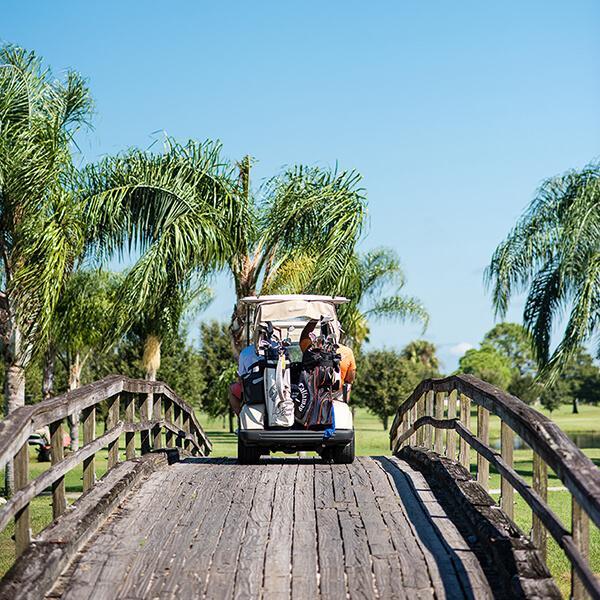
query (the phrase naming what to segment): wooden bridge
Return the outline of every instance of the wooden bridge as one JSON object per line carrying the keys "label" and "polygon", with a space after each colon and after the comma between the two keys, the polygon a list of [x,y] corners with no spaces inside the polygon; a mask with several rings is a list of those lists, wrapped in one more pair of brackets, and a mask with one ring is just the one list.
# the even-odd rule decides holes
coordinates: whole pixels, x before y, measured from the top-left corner
{"label": "wooden bridge", "polygon": [[[207,457],[212,447],[189,406],[165,385],[112,376],[58,398],[16,411],[0,422],[0,468],[13,464],[17,491],[0,513],[0,529],[14,517],[18,559],[0,583],[0,598],[131,598],[436,598],[561,598],[544,560],[546,531],[555,538],[573,565],[573,598],[600,597],[600,587],[589,566],[589,519],[598,527],[600,519],[600,472],[549,420],[509,395],[466,375],[423,382],[399,409],[391,431],[393,457],[358,457],[352,465],[332,465],[318,458],[264,458],[259,465],[241,466],[235,459]],[[573,494],[573,520],[570,530],[560,522],[545,502],[548,464]],[[48,424],[52,434],[52,467],[30,482],[28,437],[36,428]],[[54,520],[36,539],[31,539],[28,502],[52,484]],[[512,469],[513,431],[534,449],[534,481],[531,487]],[[83,412],[83,447],[64,458],[60,437],[62,420],[77,410]],[[512,523],[513,488],[531,505],[535,518],[531,537]],[[64,475],[80,462],[84,464],[83,495],[66,509]],[[490,411],[502,419],[502,454],[489,447],[487,430]],[[487,493],[489,462],[503,475],[501,507]],[[94,483],[94,454],[108,445],[109,471]],[[96,439],[95,410],[102,401],[108,403],[108,432]],[[478,404],[477,433],[470,432],[470,402]],[[477,481],[468,472],[472,447],[478,452]],[[119,461],[118,450],[123,435],[127,460]]]}

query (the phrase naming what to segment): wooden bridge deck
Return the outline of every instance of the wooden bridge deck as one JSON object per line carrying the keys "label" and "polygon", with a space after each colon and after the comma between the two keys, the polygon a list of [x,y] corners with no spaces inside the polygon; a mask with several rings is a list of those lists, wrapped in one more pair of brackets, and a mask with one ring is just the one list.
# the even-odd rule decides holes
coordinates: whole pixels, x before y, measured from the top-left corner
{"label": "wooden bridge deck", "polygon": [[491,590],[489,573],[484,573],[479,561],[435,498],[422,475],[398,458],[360,457],[351,465],[333,465],[307,458],[270,459],[257,466],[240,466],[232,459],[190,458],[149,475],[141,485],[137,486],[66,568],[47,598],[74,599],[194,598],[335,599],[355,598],[484,599],[503,596],[500,590]]}

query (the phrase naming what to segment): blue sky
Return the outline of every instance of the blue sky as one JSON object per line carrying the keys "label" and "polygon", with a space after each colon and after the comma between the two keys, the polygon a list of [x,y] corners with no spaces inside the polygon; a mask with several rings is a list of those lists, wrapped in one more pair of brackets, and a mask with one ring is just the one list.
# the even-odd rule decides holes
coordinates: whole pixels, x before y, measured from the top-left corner
{"label": "blue sky", "polygon": [[[254,188],[288,164],[328,165],[360,171],[368,194],[371,228],[360,249],[390,246],[399,252],[407,277],[404,293],[419,297],[431,313],[431,324],[424,336],[417,325],[392,323],[372,324],[371,346],[401,347],[422,336],[436,344],[447,373],[456,368],[459,355],[469,346],[477,346],[494,323],[489,294],[484,291],[482,275],[494,249],[512,228],[543,180],[572,168],[579,169],[600,156],[600,3],[591,0],[506,2],[401,0],[364,2],[186,1],[159,2],[134,0],[97,3],[33,0],[4,6],[0,15],[0,39],[36,51],[55,72],[71,67],[86,76],[98,106],[94,132],[81,145],[87,161],[134,146],[146,149],[164,132],[178,139],[220,139],[225,155],[235,160],[248,153],[257,160],[252,176]],[[216,285],[218,297],[205,316],[228,320],[234,300],[228,281],[222,278]],[[507,319],[520,322],[522,306],[518,300],[512,305]]]}

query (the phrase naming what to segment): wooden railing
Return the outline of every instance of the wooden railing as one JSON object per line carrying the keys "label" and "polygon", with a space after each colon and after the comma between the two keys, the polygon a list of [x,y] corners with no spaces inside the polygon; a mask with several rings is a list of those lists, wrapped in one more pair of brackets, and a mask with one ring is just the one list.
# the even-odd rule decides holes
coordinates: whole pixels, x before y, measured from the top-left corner
{"label": "wooden railing", "polygon": [[[576,600],[586,597],[586,589],[593,598],[600,600],[600,585],[589,565],[590,518],[600,528],[600,470],[586,457],[554,422],[518,399],[470,375],[456,375],[443,379],[431,379],[421,382],[409,398],[399,407],[390,432],[392,453],[397,454],[403,445],[423,446],[441,455],[444,451],[448,458],[456,460],[456,434],[460,437],[458,460],[468,471],[471,463],[470,448],[477,451],[477,481],[487,491],[489,487],[489,464],[493,465],[501,475],[501,493],[500,506],[509,517],[513,519],[513,497],[515,488],[533,511],[532,540],[546,559],[546,530],[551,534],[565,553],[572,565],[572,597]],[[547,504],[548,466],[552,469],[572,495],[572,515],[571,532],[566,528]],[[533,486],[529,485],[513,468],[514,433],[533,449]],[[489,444],[489,413],[499,416],[501,423],[501,453],[496,452]],[[477,424],[476,435],[471,432],[471,403],[477,404]]]}
{"label": "wooden railing", "polygon": [[[0,421],[0,471],[13,462],[15,495],[0,510],[0,532],[14,516],[16,553],[18,557],[31,540],[29,505],[34,497],[51,485],[52,493],[53,519],[57,517],[66,509],[65,474],[83,462],[83,492],[87,491],[95,483],[95,453],[108,446],[108,470],[119,462],[119,437],[125,433],[126,460],[135,458],[135,433],[139,431],[141,454],[165,447],[181,446],[194,454],[205,456],[212,450],[212,446],[194,415],[192,407],[181,399],[165,383],[131,379],[121,376],[111,375],[99,381],[35,405],[19,408]],[[51,467],[29,482],[29,436],[43,426],[49,426],[51,437]],[[81,411],[83,430],[83,447],[64,457],[62,425],[64,418]],[[96,407],[103,401],[108,401],[108,415],[106,433],[96,438]],[[125,419],[119,419],[122,412]]]}

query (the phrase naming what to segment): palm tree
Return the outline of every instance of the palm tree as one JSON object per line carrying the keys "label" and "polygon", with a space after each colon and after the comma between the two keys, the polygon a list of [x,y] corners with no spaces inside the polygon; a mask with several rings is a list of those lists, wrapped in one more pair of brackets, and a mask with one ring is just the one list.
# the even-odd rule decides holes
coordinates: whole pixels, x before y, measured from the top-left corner
{"label": "palm tree", "polygon": [[50,69],[43,69],[42,62],[34,53],[9,45],[0,47],[0,249],[3,264],[2,281],[4,288],[0,295],[1,347],[5,365],[6,413],[24,404],[24,370],[32,356],[35,336],[47,327],[65,275],[76,261],[82,247],[81,207],[73,204],[64,192],[64,180],[74,171],[70,149],[74,135],[79,128],[89,126],[93,105],[86,83],[76,72],[68,71],[62,82],[54,78]]}
{"label": "palm tree", "polygon": [[324,293],[328,295],[340,294],[350,278],[347,266],[353,259],[355,245],[364,229],[367,214],[364,191],[358,187],[361,176],[355,172],[294,166],[269,180],[261,191],[262,199],[258,200],[251,196],[249,184],[250,159],[246,157],[239,166],[240,170],[238,228],[243,237],[236,239],[237,251],[229,262],[229,267],[234,279],[237,302],[233,312],[231,328],[232,348],[236,357],[247,343],[245,335],[246,311],[238,300],[249,295],[276,293]]}
{"label": "palm tree", "polygon": [[[492,288],[494,310],[497,315],[505,316],[511,296],[528,290],[523,318],[524,324],[532,335],[536,357],[540,365],[542,375],[552,379],[569,361],[578,348],[592,337],[600,324],[600,163],[592,163],[580,171],[573,170],[548,180],[541,186],[535,198],[508,237],[498,246],[485,273],[485,283]],[[554,351],[550,350],[552,328],[567,311],[568,318],[563,338]]]}
{"label": "palm tree", "polygon": [[220,144],[211,142],[200,144],[190,141],[179,143],[166,138],[164,152],[155,153],[131,150],[122,155],[107,158],[85,170],[82,189],[87,196],[90,219],[89,239],[98,256],[105,259],[112,254],[123,255],[124,248],[138,251],[139,258],[123,279],[112,314],[113,334],[107,341],[113,343],[133,325],[143,341],[143,359],[147,378],[154,379],[160,363],[160,349],[164,335],[178,331],[182,314],[193,305],[204,308],[212,298],[205,279],[217,268],[222,267],[237,247],[239,236],[238,198],[231,192],[230,169],[220,158]]}
{"label": "palm tree", "polygon": [[402,351],[401,356],[407,360],[415,364],[421,364],[436,370],[439,368],[439,360],[436,356],[436,346],[433,344],[425,340],[417,340],[409,343]]}
{"label": "palm tree", "polygon": [[397,253],[391,248],[383,247],[371,251],[361,256],[356,254],[346,270],[347,276],[341,293],[351,299],[350,303],[339,307],[340,319],[346,329],[346,338],[359,345],[367,338],[369,331],[369,320],[395,319],[401,321],[409,320],[421,323],[424,331],[429,323],[429,316],[427,310],[418,298],[406,296],[400,293],[405,281],[405,276]]}

